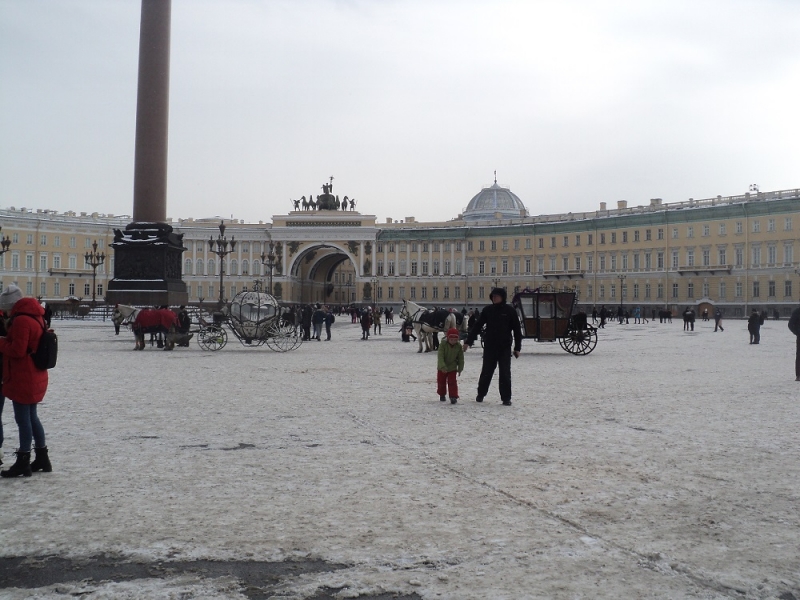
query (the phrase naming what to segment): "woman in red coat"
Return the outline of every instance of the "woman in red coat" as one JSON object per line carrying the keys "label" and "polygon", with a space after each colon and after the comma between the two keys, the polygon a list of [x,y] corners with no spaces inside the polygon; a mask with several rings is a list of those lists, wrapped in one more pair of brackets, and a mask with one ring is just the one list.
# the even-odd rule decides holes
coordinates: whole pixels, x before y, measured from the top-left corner
{"label": "woman in red coat", "polygon": [[[44,329],[44,310],[35,298],[22,298],[22,292],[17,286],[11,285],[0,295],[0,310],[11,317],[7,324],[7,335],[0,338],[0,352],[3,356],[3,395],[12,400],[16,422],[19,428],[20,445],[15,463],[10,469],[0,472],[1,477],[30,476],[33,470],[52,471],[45,441],[45,433],[36,411],[37,405],[44,397],[48,383],[48,371],[36,369],[30,354],[37,348]],[[35,441],[36,459],[30,463],[31,441]]]}

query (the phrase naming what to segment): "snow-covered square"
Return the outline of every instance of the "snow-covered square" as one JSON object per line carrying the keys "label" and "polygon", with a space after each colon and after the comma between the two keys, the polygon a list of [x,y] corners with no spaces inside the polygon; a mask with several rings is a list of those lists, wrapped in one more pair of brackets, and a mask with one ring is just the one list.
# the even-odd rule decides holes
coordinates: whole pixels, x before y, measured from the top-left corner
{"label": "snow-covered square", "polygon": [[[39,414],[46,430],[54,472],[0,482],[0,562],[26,556],[32,573],[45,557],[153,564],[147,575],[58,581],[32,588],[0,586],[1,598],[268,598],[373,597],[389,594],[429,599],[611,598],[800,598],[800,384],[794,377],[795,338],[782,321],[766,321],[759,346],[749,345],[745,321],[724,321],[725,332],[713,332],[713,322],[697,321],[694,333],[683,332],[681,323],[606,326],[592,355],[572,356],[553,343],[524,342],[522,357],[512,362],[513,406],[500,405],[496,378],[484,403],[474,402],[481,349],[467,351],[458,404],[440,403],[435,388],[436,358],[400,341],[399,326],[384,325],[382,334],[361,342],[359,326],[338,319],[330,342],[311,341],[288,353],[241,346],[234,338],[219,352],[202,351],[193,340],[189,349],[134,351],[130,332],[115,336],[111,322],[53,321],[60,338],[60,356]],[[287,571],[261,587],[246,586],[231,573],[172,571],[169,564],[197,560],[316,564],[316,568]],[[6,463],[12,462],[17,433],[9,401],[3,415]]]}

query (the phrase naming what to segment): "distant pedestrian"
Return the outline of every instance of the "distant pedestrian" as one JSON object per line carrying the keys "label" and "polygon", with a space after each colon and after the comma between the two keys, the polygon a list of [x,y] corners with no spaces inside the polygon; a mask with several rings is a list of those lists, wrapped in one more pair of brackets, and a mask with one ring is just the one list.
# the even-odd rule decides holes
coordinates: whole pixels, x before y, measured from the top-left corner
{"label": "distant pedestrian", "polygon": [[593,324],[597,323],[598,319],[598,312],[596,306],[594,306],[592,310],[592,324]]}
{"label": "distant pedestrian", "polygon": [[708,310],[706,307],[703,311],[702,316],[702,320],[705,321],[709,321],[709,315]]}
{"label": "distant pedestrian", "polygon": [[369,307],[365,307],[362,311],[360,319],[360,323],[362,328],[362,340],[367,340],[369,339],[371,324],[372,326],[372,318],[371,313]]}
{"label": "distant pedestrian", "polygon": [[752,309],[751,315],[748,320],[748,331],[750,335],[750,344],[760,344],[760,327],[763,322],[763,318],[756,309]]}
{"label": "distant pedestrian", "polygon": [[375,334],[382,335],[381,326],[381,319],[383,315],[383,311],[377,309],[372,313],[373,319],[373,335]]}
{"label": "distant pedestrian", "polygon": [[796,350],[795,367],[796,381],[800,381],[800,308],[796,308],[792,313],[788,323],[788,327],[792,333],[796,336]]}
{"label": "distant pedestrian", "polygon": [[326,334],[326,341],[330,341],[331,337],[331,326],[335,321],[335,317],[332,311],[326,306],[324,308],[325,313],[325,317],[324,321]]}
{"label": "distant pedestrian", "polygon": [[691,307],[687,307],[683,313],[684,331],[694,331],[695,314],[693,309]]}
{"label": "distant pedestrian", "polygon": [[599,310],[600,319],[599,328],[605,328],[606,320],[607,320],[608,312],[604,305],[602,305],[600,311]]}
{"label": "distant pedestrian", "polygon": [[311,320],[313,328],[312,338],[321,341],[321,336],[322,330],[325,320],[325,313],[322,309],[321,305],[317,304],[314,311],[313,311]]}
{"label": "distant pedestrian", "polygon": [[720,309],[716,307],[714,315],[715,324],[715,328],[714,332],[716,332],[718,328],[720,331],[724,331],[724,329],[721,324],[722,317],[722,313]]}
{"label": "distant pedestrian", "polygon": [[120,331],[121,324],[124,318],[121,313],[119,309],[119,304],[116,304],[112,313],[112,322],[114,326],[115,330],[115,335],[119,335]]}
{"label": "distant pedestrian", "polygon": [[481,330],[485,328],[483,339],[484,350],[482,370],[479,378],[476,402],[482,402],[488,391],[495,369],[499,367],[499,389],[502,403],[507,406],[511,405],[512,392],[511,383],[511,355],[518,359],[521,348],[522,333],[518,316],[515,309],[506,303],[506,289],[497,287],[490,292],[491,304],[485,307],[469,332],[464,348],[466,352],[474,343]]}
{"label": "distant pedestrian", "polygon": [[451,327],[447,332],[447,341],[440,344],[437,354],[437,392],[442,402],[446,401],[448,394],[451,404],[456,404],[459,397],[457,380],[464,368],[464,351],[460,343],[459,330]]}
{"label": "distant pedestrian", "polygon": [[641,308],[638,306],[634,308],[633,317],[634,315],[634,324],[641,324]]}

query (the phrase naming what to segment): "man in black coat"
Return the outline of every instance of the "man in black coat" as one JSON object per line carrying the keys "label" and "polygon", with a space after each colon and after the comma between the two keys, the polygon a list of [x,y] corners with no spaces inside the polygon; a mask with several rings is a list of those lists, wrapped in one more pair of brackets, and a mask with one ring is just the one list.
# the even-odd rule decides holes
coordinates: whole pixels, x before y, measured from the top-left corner
{"label": "man in black coat", "polygon": [[506,302],[507,296],[504,288],[493,288],[490,294],[491,304],[484,308],[469,333],[463,348],[465,352],[472,346],[484,327],[483,340],[484,349],[482,369],[479,380],[476,401],[482,402],[488,391],[495,370],[499,365],[499,390],[503,405],[511,405],[511,371],[512,337],[513,333],[513,356],[518,359],[521,348],[522,333],[516,310]]}
{"label": "man in black coat", "polygon": [[788,327],[793,334],[797,336],[797,345],[795,365],[796,381],[800,381],[800,308],[796,308],[792,313],[788,323]]}

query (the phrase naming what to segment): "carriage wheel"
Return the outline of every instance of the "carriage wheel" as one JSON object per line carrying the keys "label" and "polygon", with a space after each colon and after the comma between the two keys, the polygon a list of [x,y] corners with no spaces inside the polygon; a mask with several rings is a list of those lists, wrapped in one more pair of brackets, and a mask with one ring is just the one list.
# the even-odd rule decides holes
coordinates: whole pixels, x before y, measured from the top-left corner
{"label": "carriage wheel", "polygon": [[559,338],[559,343],[564,350],[575,355],[586,355],[592,352],[597,344],[597,329],[588,325],[586,329],[570,329],[564,338]]}
{"label": "carriage wheel", "polygon": [[292,335],[294,327],[285,324],[275,323],[268,330],[266,335],[265,342],[271,350],[278,352],[285,352],[291,350],[294,346]]}
{"label": "carriage wheel", "polygon": [[201,330],[200,330],[197,337],[198,343],[202,349],[207,350],[214,351],[222,349],[227,344],[227,333],[222,327],[212,326]]}

